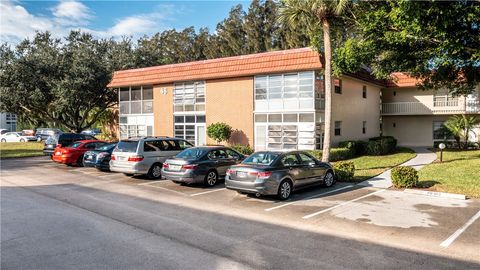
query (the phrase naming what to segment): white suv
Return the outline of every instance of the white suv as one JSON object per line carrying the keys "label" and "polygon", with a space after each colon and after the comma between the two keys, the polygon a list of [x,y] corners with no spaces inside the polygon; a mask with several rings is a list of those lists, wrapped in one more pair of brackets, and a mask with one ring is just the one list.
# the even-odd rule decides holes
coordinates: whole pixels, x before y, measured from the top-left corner
{"label": "white suv", "polygon": [[167,159],[174,156],[185,149],[194,146],[186,140],[176,138],[164,137],[143,137],[141,138],[133,138],[119,141],[119,142],[113,151],[110,162],[110,170],[116,172],[121,172],[128,176],[139,175],[146,175],[152,179],[157,179],[161,177],[162,164]]}

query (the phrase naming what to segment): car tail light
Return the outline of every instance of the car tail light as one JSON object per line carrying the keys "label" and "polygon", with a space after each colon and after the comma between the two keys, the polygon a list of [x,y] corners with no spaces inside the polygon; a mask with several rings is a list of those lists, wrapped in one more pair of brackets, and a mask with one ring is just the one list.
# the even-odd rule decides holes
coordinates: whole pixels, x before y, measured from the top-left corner
{"label": "car tail light", "polygon": [[258,172],[257,174],[257,178],[269,178],[271,176],[272,172]]}
{"label": "car tail light", "polygon": [[197,165],[184,165],[183,164],[182,169],[187,170],[193,170],[197,168]]}
{"label": "car tail light", "polygon": [[97,159],[101,159],[107,156],[108,156],[109,153],[105,152],[102,152],[98,154]]}
{"label": "car tail light", "polygon": [[116,160],[115,154],[114,156],[112,153],[111,158],[111,160]]}
{"label": "car tail light", "polygon": [[129,156],[128,161],[133,162],[138,162],[143,160],[145,158],[141,155],[136,155],[132,156]]}
{"label": "car tail light", "polygon": [[169,164],[167,163],[163,163],[163,167],[164,169],[168,169],[169,168]]}
{"label": "car tail light", "polygon": [[235,174],[235,170],[231,169],[229,169],[226,171],[226,175],[230,176],[231,175]]}

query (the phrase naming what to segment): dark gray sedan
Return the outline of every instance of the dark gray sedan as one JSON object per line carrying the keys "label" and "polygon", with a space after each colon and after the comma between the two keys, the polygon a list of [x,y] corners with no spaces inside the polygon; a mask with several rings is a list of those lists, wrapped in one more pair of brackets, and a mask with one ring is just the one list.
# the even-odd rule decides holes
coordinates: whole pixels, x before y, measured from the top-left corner
{"label": "dark gray sedan", "polygon": [[162,175],[165,179],[180,183],[185,183],[189,184],[196,183],[202,183],[208,186],[214,186],[220,178],[224,178],[227,170],[230,166],[240,163],[245,157],[241,154],[227,147],[219,146],[205,146],[203,147],[193,147],[185,150],[176,155],[174,158],[168,159],[163,163]]}
{"label": "dark gray sedan", "polygon": [[306,152],[300,151],[279,152],[271,151],[264,151],[262,152],[257,152],[246,158],[241,164],[231,167],[227,172],[225,183],[227,189],[235,190],[241,193],[252,193],[258,196],[263,195],[276,195],[282,200],[288,199],[294,190],[305,187],[318,184],[322,184],[327,187],[332,186],[335,182],[334,172],[330,164],[321,162],[316,159]]}

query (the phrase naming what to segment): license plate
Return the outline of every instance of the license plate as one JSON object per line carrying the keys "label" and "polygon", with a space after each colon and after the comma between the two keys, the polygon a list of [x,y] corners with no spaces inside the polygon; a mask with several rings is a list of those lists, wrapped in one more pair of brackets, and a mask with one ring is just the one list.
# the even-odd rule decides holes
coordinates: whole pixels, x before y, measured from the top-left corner
{"label": "license plate", "polygon": [[169,165],[170,170],[175,171],[180,171],[181,170],[181,166],[179,165]]}
{"label": "license plate", "polygon": [[120,161],[122,161],[126,159],[125,157],[120,157],[122,156],[116,158]]}
{"label": "license plate", "polygon": [[92,160],[93,158],[93,156],[89,155],[88,155],[86,159],[88,160]]}
{"label": "license plate", "polygon": [[242,177],[242,178],[247,176],[247,173],[245,172],[238,171],[236,175],[238,176],[236,177]]}

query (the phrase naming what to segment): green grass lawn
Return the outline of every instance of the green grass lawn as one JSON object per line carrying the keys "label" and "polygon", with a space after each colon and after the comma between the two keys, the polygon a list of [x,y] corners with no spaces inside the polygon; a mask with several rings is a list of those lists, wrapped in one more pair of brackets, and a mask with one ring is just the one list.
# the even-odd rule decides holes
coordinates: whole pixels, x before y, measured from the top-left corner
{"label": "green grass lawn", "polygon": [[362,156],[352,159],[346,160],[354,162],[355,168],[355,172],[353,181],[358,182],[363,181],[372,177],[376,176],[389,169],[403,163],[416,156],[413,150],[406,148],[401,147],[396,150],[396,152],[388,155],[380,156]]}
{"label": "green grass lawn", "polygon": [[11,158],[24,157],[39,156],[43,156],[43,143],[39,142],[0,142],[0,159]]}
{"label": "green grass lawn", "polygon": [[433,163],[422,168],[419,173],[419,187],[427,188],[431,190],[453,193],[465,194],[466,196],[471,197],[480,198],[480,150],[470,150],[466,151],[454,150],[445,150],[443,154],[443,163],[439,162],[440,152],[437,152],[438,159]]}

